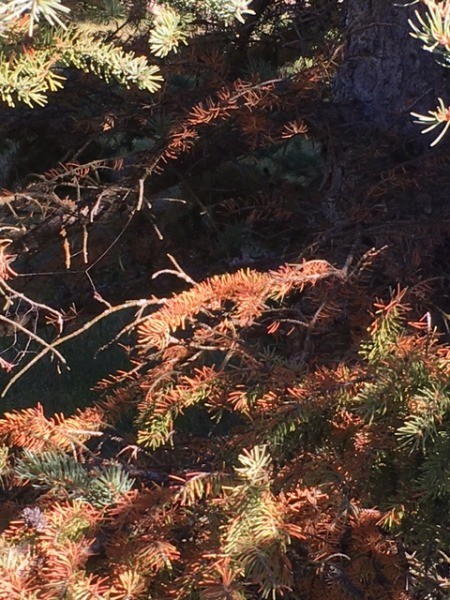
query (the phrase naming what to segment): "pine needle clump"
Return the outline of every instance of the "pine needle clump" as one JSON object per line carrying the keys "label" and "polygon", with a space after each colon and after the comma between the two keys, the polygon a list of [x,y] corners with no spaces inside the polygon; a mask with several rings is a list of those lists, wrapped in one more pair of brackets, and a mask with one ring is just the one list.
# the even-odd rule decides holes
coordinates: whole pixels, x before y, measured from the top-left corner
{"label": "pine needle clump", "polygon": [[[159,89],[163,80],[158,66],[148,62],[149,55],[162,58],[186,44],[189,36],[196,30],[190,25],[195,11],[195,4],[181,3],[179,11],[166,4],[140,2],[129,3],[106,0],[102,2],[76,3],[73,10],[58,0],[36,0],[32,2],[21,0],[10,0],[2,3],[0,7],[0,99],[11,107],[23,103],[31,107],[43,106],[47,103],[49,94],[62,88],[67,77],[66,72],[70,67],[94,74],[108,82],[114,81],[126,87],[133,85],[152,94]],[[254,13],[248,6],[251,2],[228,0],[224,2],[211,2],[202,7],[209,17],[217,20],[221,23],[229,23],[236,19],[243,22],[243,16]],[[137,55],[132,50],[123,48],[124,32],[130,37],[147,37],[147,53]]]}
{"label": "pine needle clump", "polygon": [[[49,94],[62,88],[67,77],[67,68],[72,67],[99,76],[107,82],[113,80],[125,86],[133,85],[153,93],[159,88],[162,78],[156,65],[149,64],[146,57],[120,47],[120,40],[113,40],[117,21],[110,20],[111,25],[96,30],[92,27],[94,18],[94,7],[82,3],[74,12],[59,2],[14,2],[4,2],[0,10],[0,21],[3,25],[0,41],[0,99],[12,108],[21,102],[31,107],[47,104]],[[117,3],[106,2],[104,6],[104,12],[114,8],[118,11],[119,22],[125,23],[126,19]]]}
{"label": "pine needle clump", "polygon": [[378,303],[367,335],[355,348],[353,360],[345,364],[334,356],[318,361],[315,353],[325,337],[329,345],[340,314],[348,308],[351,294],[361,298],[362,268],[340,269],[321,259],[263,272],[248,269],[213,277],[171,297],[137,324],[134,369],[100,382],[100,402],[71,416],[46,417],[41,407],[10,412],[0,420],[1,470],[4,497],[0,543],[1,594],[40,599],[65,598],[169,598],[240,599],[306,597],[319,600],[332,591],[333,598],[392,598],[406,600],[450,589],[447,571],[450,437],[449,422],[450,351],[424,319],[409,323],[408,290],[399,290],[386,303]]}

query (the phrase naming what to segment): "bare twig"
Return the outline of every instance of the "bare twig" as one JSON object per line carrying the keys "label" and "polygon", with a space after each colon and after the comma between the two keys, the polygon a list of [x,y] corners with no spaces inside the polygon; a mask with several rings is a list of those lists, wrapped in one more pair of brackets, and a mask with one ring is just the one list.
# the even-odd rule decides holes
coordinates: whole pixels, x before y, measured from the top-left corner
{"label": "bare twig", "polygon": [[168,253],[167,256],[172,263],[176,268],[176,270],[172,269],[164,269],[154,273],[152,276],[152,279],[156,279],[158,277],[163,274],[171,274],[176,276],[190,284],[194,286],[197,282],[190,277],[182,268],[176,260],[172,255]]}
{"label": "bare twig", "polygon": [[12,288],[5,282],[5,280],[0,278],[0,289],[8,293],[4,295],[11,298],[20,299],[35,309],[40,309],[45,312],[53,314],[59,321],[62,317],[60,312],[46,305],[32,300],[28,297]]}
{"label": "bare twig", "polygon": [[67,365],[67,362],[63,355],[50,344],[45,341],[45,340],[17,322],[5,316],[0,314],[0,320],[8,324],[15,329],[21,331],[30,338],[37,342],[46,348],[57,356],[57,357],[63,364]]}
{"label": "bare twig", "polygon": [[0,397],[4,397],[14,384],[35,364],[50,352],[55,350],[56,347],[86,332],[93,326],[105,318],[116,312],[135,307],[144,308],[148,306],[162,303],[157,299],[150,300],[140,299],[138,300],[128,301],[120,305],[114,306],[106,310],[96,317],[92,319],[73,332],[60,338],[42,349],[39,353],[14,375],[2,391]]}

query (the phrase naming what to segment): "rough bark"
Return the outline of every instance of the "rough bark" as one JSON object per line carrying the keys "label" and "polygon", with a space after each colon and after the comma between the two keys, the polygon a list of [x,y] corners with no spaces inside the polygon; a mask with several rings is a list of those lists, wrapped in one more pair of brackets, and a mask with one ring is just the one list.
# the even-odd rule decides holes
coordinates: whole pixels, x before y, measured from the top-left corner
{"label": "rough bark", "polygon": [[346,120],[364,120],[369,127],[405,132],[414,127],[409,112],[426,112],[437,105],[437,97],[444,96],[448,71],[436,63],[435,56],[423,50],[419,41],[411,37],[408,18],[414,19],[414,11],[422,6],[417,4],[408,7],[396,5],[393,0],[346,0],[346,18],[347,36],[343,61],[334,85],[334,98]]}

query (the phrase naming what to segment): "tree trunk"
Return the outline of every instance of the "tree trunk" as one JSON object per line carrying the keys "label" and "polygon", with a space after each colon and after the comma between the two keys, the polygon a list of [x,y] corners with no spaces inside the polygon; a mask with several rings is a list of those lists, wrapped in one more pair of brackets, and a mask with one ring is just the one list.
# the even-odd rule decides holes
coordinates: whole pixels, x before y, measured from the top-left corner
{"label": "tree trunk", "polygon": [[334,83],[334,98],[346,121],[365,121],[369,127],[405,133],[418,126],[412,124],[411,111],[422,113],[435,108],[439,96],[446,98],[444,90],[447,70],[436,63],[435,56],[421,48],[421,42],[411,37],[408,19],[416,20],[414,13],[419,4],[409,7],[395,5],[394,0],[346,0],[346,15],[347,36],[343,62]]}

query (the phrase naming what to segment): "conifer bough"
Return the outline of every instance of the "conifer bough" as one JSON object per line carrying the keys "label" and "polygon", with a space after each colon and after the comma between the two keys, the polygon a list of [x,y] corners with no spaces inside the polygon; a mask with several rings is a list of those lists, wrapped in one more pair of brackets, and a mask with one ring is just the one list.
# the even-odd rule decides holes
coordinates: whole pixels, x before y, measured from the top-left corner
{"label": "conifer bough", "polygon": [[[104,0],[100,12],[97,5],[87,3],[79,7],[75,15],[59,0],[13,0],[0,3],[0,100],[13,107],[20,103],[33,107],[47,104],[49,93],[57,91],[63,87],[65,79],[60,67],[72,67],[92,73],[108,82],[113,80],[127,87],[132,84],[152,94],[159,89],[162,79],[157,66],[149,64],[145,56],[136,56],[133,52],[124,50],[114,38],[116,28],[126,24],[131,8],[112,0]],[[149,11],[144,19],[152,29],[148,40],[149,51],[161,59],[185,43],[190,35],[189,14],[197,10],[196,3],[183,2],[180,6],[180,12],[165,4],[159,5],[153,14]],[[207,12],[208,16],[221,20],[226,24],[233,19],[243,21],[244,15],[253,13],[249,8],[250,0],[216,0],[203,3],[202,10]],[[92,32],[92,16],[95,12],[102,25]],[[113,16],[114,28],[106,26]]]}
{"label": "conifer bough", "polygon": [[[450,67],[450,0],[445,0],[439,3],[435,0],[423,0],[427,8],[427,13],[423,16],[417,11],[415,12],[417,23],[409,21],[412,31],[411,35],[421,41],[424,50],[438,54],[441,58],[441,64],[446,67]],[[439,98],[439,105],[435,111],[429,111],[428,115],[424,115],[416,113],[410,113],[417,119],[416,123],[425,126],[422,133],[427,133],[442,125],[443,126],[439,134],[431,144],[433,146],[439,143],[448,131],[450,124],[450,106],[446,106],[443,99]]]}

